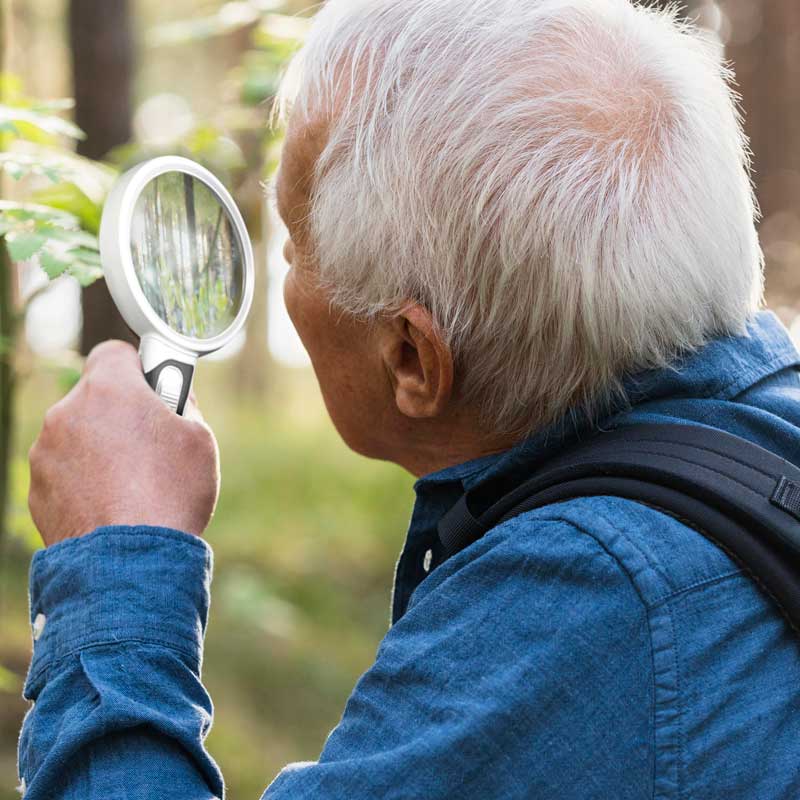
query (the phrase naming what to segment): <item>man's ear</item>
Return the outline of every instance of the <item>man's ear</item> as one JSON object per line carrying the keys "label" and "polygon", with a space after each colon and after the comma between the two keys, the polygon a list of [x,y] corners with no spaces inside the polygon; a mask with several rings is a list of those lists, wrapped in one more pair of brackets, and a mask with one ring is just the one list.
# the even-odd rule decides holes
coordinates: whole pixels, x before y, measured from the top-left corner
{"label": "man's ear", "polygon": [[382,355],[394,393],[397,408],[403,414],[411,418],[432,418],[442,415],[453,394],[454,368],[452,352],[434,323],[430,312],[418,304],[410,303],[395,316],[387,320],[381,341]]}

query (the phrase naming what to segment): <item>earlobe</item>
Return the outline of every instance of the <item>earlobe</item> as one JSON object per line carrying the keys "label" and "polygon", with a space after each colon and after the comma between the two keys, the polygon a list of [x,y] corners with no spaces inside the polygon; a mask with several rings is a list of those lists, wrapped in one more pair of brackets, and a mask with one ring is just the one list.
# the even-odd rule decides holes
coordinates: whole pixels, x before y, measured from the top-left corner
{"label": "earlobe", "polygon": [[428,311],[418,304],[410,304],[388,322],[384,350],[384,360],[389,373],[397,408],[405,416],[417,419],[438,417],[443,414],[451,399],[453,387],[453,360],[450,348],[441,335]]}

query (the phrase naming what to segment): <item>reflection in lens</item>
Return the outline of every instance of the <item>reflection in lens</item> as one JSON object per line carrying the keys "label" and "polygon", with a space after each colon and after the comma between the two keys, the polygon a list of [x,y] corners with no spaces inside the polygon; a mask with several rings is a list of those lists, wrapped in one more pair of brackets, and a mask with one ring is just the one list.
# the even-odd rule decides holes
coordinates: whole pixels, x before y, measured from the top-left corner
{"label": "reflection in lens", "polygon": [[244,271],[241,246],[230,218],[214,192],[201,181],[185,173],[169,172],[156,177],[144,188],[137,201],[131,226],[131,247],[134,267],[140,284],[148,301],[160,318],[176,332],[192,338],[207,339],[222,333],[232,324],[242,304]]}

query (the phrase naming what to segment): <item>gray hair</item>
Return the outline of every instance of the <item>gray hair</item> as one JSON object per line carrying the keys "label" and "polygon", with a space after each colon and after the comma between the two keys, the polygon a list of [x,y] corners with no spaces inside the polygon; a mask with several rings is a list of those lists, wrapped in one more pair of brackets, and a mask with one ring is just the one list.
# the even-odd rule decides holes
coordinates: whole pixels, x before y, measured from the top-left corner
{"label": "gray hair", "polygon": [[763,259],[755,227],[757,211],[749,175],[749,152],[731,86],[732,74],[722,62],[718,43],[676,20],[675,11],[656,11],[620,0],[329,0],[316,18],[306,43],[291,65],[281,91],[282,107],[310,117],[321,112],[329,117],[330,137],[318,161],[308,220],[323,282],[338,306],[365,317],[397,312],[409,299],[427,306],[457,357],[460,399],[479,408],[484,422],[496,432],[525,434],[557,419],[570,408],[593,409],[599,399],[619,395],[625,373],[662,366],[720,334],[742,334],[763,298]]}

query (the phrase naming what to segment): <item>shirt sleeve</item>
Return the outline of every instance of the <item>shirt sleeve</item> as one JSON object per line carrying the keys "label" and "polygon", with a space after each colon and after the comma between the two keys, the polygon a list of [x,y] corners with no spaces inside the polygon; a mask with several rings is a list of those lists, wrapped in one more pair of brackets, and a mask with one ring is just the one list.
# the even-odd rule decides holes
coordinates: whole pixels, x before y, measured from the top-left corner
{"label": "shirt sleeve", "polygon": [[[439,567],[418,587],[404,616],[387,634],[370,669],[357,684],[318,761],[289,765],[264,792],[266,800],[373,800],[377,798],[558,798],[562,800],[632,800],[652,795],[652,666],[645,609],[627,575],[596,541],[562,520],[521,524],[518,517]],[[34,558],[31,587],[32,621],[45,614],[25,691],[36,702],[25,722],[20,743],[20,770],[27,783],[27,800],[119,797],[191,800],[223,797],[222,777],[202,745],[211,721],[211,704],[199,680],[200,652],[207,611],[210,552],[202,541],[170,530],[110,528],[51,548]]]}
{"label": "shirt sleeve", "polygon": [[24,721],[19,743],[19,782],[26,800],[96,800],[114,797],[141,800],[169,797],[178,800],[208,800],[224,795],[221,773],[202,745],[212,722],[212,704],[199,679],[203,639],[207,619],[212,550],[201,540],[181,532],[161,528],[108,527],[81,538],[66,540],[34,555],[30,578],[30,611],[34,639],[33,656],[23,694],[34,703]]}

